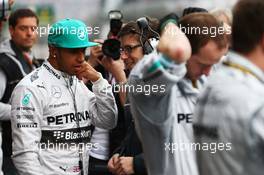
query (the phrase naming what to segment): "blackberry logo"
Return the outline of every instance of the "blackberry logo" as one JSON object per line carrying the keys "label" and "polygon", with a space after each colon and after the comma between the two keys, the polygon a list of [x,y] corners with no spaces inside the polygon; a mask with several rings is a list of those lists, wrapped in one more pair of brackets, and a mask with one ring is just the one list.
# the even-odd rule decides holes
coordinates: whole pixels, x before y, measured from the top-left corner
{"label": "blackberry logo", "polygon": [[85,126],[87,127],[75,128],[60,130],[42,130],[42,134],[41,141],[43,143],[53,142],[54,143],[74,143],[85,142],[89,142],[89,141],[91,137],[91,126]]}
{"label": "blackberry logo", "polygon": [[64,132],[60,131],[54,131],[54,132],[53,136],[56,137],[57,140],[63,138],[64,138]]}
{"label": "blackberry logo", "polygon": [[66,132],[65,135],[65,139],[68,140],[73,140],[83,138],[81,139],[85,138],[89,138],[91,135],[91,131],[87,131],[83,130],[80,132],[71,132],[73,131],[69,132]]}
{"label": "blackberry logo", "polygon": [[69,131],[65,132],[59,131],[54,131],[53,135],[56,139],[57,140],[62,139],[71,140],[83,138],[87,138],[91,136],[91,132],[89,131],[82,130],[81,132],[77,132]]}

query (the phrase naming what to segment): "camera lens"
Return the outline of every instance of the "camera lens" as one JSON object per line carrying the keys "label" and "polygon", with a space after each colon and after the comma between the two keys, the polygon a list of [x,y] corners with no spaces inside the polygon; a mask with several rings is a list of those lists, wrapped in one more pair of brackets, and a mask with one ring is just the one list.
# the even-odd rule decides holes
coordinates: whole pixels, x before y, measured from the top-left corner
{"label": "camera lens", "polygon": [[119,40],[115,39],[109,39],[105,41],[102,46],[102,50],[104,54],[105,55],[112,58],[112,59],[117,60],[119,59],[120,55],[120,47],[121,45]]}

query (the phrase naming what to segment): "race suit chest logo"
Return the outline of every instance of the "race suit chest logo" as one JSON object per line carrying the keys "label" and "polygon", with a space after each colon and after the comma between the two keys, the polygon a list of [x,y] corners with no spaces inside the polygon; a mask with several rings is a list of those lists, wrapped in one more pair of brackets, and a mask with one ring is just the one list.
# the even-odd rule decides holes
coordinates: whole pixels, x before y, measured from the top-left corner
{"label": "race suit chest logo", "polygon": [[177,116],[177,122],[180,123],[193,123],[193,114],[191,113],[178,113]]}
{"label": "race suit chest logo", "polygon": [[87,123],[84,125],[88,127],[65,129],[67,130],[58,130],[60,129],[54,130],[42,130],[42,135],[41,142],[48,143],[52,142],[55,143],[72,143],[89,142],[91,135],[91,130],[92,126],[91,125],[91,121],[92,113],[87,111],[82,111],[84,112],[78,112],[77,114],[73,113],[69,113],[56,116],[51,116],[47,117],[47,125],[58,126],[73,122],[76,123],[78,119],[78,121],[83,123],[83,122]]}
{"label": "race suit chest logo", "polygon": [[69,123],[76,122],[78,120],[79,122],[86,121],[89,126],[91,123],[91,118],[93,114],[92,113],[87,111],[82,111],[84,112],[78,112],[77,114],[73,113],[68,113],[56,116],[48,116],[47,119],[47,125],[63,125]]}
{"label": "race suit chest logo", "polygon": [[53,137],[57,140],[63,139],[64,138],[66,140],[73,140],[81,138],[88,138],[90,136],[90,132],[88,131],[82,130],[81,132],[67,131],[68,132],[64,131],[54,131],[53,133]]}
{"label": "race suit chest logo", "polygon": [[193,128],[194,130],[194,134],[199,137],[206,136],[213,139],[218,139],[219,137],[218,128],[215,126],[207,126],[200,124],[194,124]]}
{"label": "race suit chest logo", "polygon": [[60,88],[61,87],[56,86],[52,86],[51,91],[53,97],[56,98],[60,98],[62,94],[62,92]]}
{"label": "race suit chest logo", "polygon": [[90,141],[91,135],[91,131],[92,127],[91,126],[87,126],[87,127],[76,128],[61,130],[42,130],[41,144],[42,143],[70,143],[68,144],[75,143],[87,143]]}

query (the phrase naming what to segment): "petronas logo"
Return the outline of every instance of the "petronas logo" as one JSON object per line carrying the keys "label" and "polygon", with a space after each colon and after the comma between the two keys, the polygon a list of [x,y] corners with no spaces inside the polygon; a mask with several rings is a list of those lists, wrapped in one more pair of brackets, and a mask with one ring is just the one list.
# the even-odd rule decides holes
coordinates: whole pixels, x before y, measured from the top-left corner
{"label": "petronas logo", "polygon": [[29,104],[30,100],[31,94],[27,94],[23,97],[22,102],[22,103],[25,107],[26,106]]}

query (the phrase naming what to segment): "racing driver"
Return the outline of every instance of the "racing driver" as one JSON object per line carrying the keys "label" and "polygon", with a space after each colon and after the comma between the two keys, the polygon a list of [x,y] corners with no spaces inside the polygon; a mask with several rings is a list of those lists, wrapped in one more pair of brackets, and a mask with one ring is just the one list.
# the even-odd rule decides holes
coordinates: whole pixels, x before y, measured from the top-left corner
{"label": "racing driver", "polygon": [[[16,87],[11,98],[12,110],[11,115],[13,142],[13,161],[20,175],[82,175],[87,174],[88,166],[88,152],[92,145],[88,145],[91,135],[91,125],[106,129],[111,129],[116,126],[117,114],[117,110],[115,101],[111,87],[106,80],[84,60],[85,48],[97,45],[97,43],[89,42],[88,34],[86,25],[82,21],[71,19],[65,19],[57,22],[51,26],[48,36],[49,54],[49,58],[42,66],[31,73],[23,79]],[[83,79],[90,80],[93,84],[93,92],[89,91],[82,81]]]}

